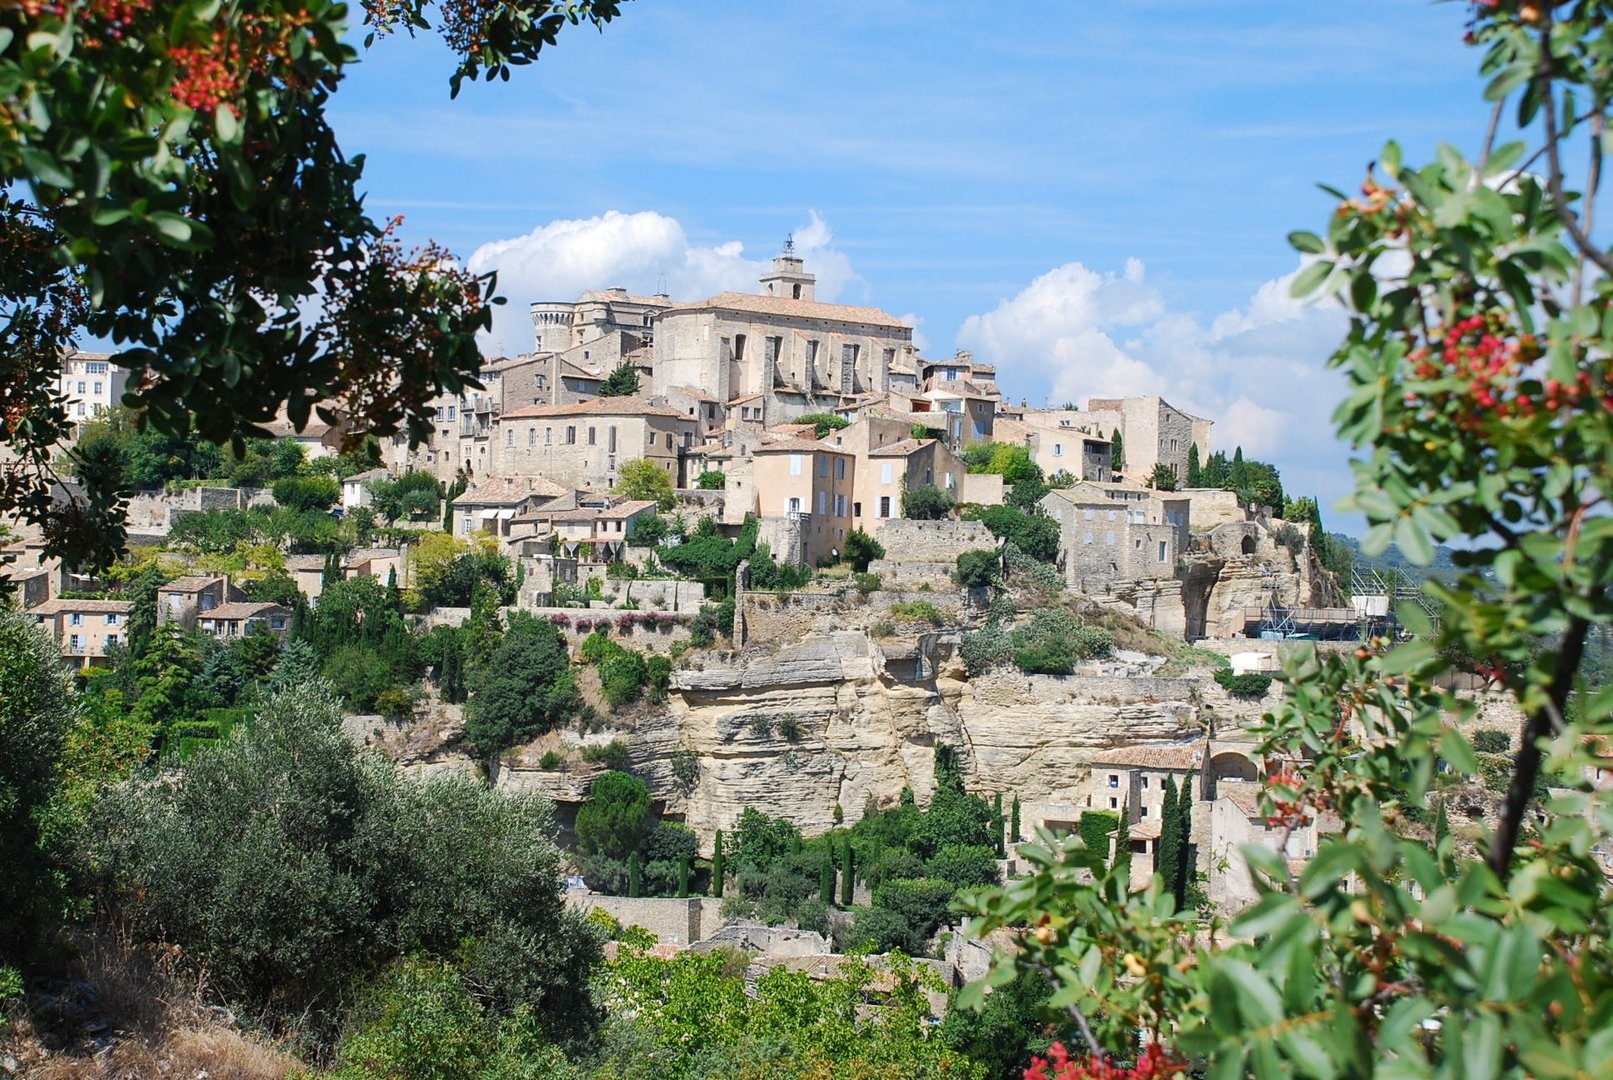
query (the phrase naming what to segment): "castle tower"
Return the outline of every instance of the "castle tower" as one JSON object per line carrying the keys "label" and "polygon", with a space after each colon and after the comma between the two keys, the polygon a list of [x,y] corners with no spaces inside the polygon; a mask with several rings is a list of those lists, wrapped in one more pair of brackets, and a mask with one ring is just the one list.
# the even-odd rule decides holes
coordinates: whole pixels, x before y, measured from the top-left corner
{"label": "castle tower", "polygon": [[795,253],[793,238],[787,238],[782,253],[774,260],[772,270],[760,278],[763,294],[782,298],[811,301],[815,299],[815,276],[803,272],[803,262]]}

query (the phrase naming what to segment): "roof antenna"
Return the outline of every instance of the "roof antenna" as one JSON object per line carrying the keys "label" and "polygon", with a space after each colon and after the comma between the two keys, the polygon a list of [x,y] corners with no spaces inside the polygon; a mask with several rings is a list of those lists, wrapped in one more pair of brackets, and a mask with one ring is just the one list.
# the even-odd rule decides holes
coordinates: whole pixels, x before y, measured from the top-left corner
{"label": "roof antenna", "polygon": [[788,234],[783,245],[783,257],[793,257],[795,253],[795,245],[793,239],[793,232]]}
{"label": "roof antenna", "polygon": [[657,290],[657,295],[667,295],[666,278],[665,273],[658,275]]}

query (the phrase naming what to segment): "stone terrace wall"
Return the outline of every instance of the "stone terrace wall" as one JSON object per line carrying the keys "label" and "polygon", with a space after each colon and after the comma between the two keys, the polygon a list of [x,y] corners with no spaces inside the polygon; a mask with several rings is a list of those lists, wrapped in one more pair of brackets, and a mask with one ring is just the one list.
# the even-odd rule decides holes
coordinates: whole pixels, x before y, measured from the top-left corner
{"label": "stone terrace wall", "polygon": [[[521,609],[505,607],[500,610],[506,621],[512,611],[523,610],[537,618],[555,623],[569,644],[574,647],[601,625],[606,626],[611,637],[626,646],[641,652],[667,653],[676,642],[688,640],[690,636],[689,615],[678,615],[673,623],[658,617],[655,625],[643,625],[639,617],[655,613],[605,608],[539,608]],[[461,626],[470,617],[470,609],[461,607],[438,607],[420,617],[426,630],[440,625]],[[621,626],[628,619],[633,620],[630,627]]]}
{"label": "stone terrace wall", "polygon": [[714,934],[723,924],[720,914],[721,900],[716,898],[635,898],[598,894],[578,889],[566,891],[567,905],[583,913],[598,908],[607,911],[624,926],[638,926],[655,935],[658,943],[685,946]]}
{"label": "stone terrace wall", "polygon": [[[954,566],[958,555],[968,550],[995,549],[997,541],[982,521],[925,521],[893,519],[886,522],[877,530],[875,537],[886,550],[886,558],[879,562],[939,562]],[[879,563],[872,568],[877,572]]]}
{"label": "stone terrace wall", "polygon": [[273,505],[272,493],[262,488],[200,487],[173,491],[165,490],[142,491],[135,494],[129,499],[128,520],[130,529],[165,531],[179,518],[186,514],[212,510],[230,510],[262,505]]}

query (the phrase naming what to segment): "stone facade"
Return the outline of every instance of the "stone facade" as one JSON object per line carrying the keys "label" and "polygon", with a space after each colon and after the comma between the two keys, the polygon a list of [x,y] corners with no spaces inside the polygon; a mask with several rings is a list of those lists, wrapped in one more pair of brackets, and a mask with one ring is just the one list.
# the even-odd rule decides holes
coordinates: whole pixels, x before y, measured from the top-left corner
{"label": "stone facade", "polygon": [[621,465],[628,461],[647,459],[666,471],[675,488],[685,482],[680,470],[682,450],[693,443],[695,424],[676,410],[638,397],[601,398],[576,405],[526,407],[502,413],[495,422],[492,443],[495,475],[504,477],[539,476],[572,488],[601,491],[615,487]]}
{"label": "stone facade", "polygon": [[1211,422],[1173,407],[1157,395],[1119,398],[1093,398],[1088,400],[1086,409],[1071,413],[1072,422],[1098,435],[1111,436],[1116,430],[1122,434],[1125,475],[1146,480],[1158,463],[1164,463],[1181,479],[1186,480],[1190,446],[1197,444],[1201,462],[1209,459]]}
{"label": "stone facade", "polygon": [[1060,525],[1060,565],[1069,587],[1085,592],[1102,592],[1113,582],[1173,578],[1177,571],[1177,558],[1186,551],[1188,534],[1188,503],[1157,492],[1149,492],[1112,485],[1082,484],[1070,489],[1054,489],[1041,499],[1042,508]]}

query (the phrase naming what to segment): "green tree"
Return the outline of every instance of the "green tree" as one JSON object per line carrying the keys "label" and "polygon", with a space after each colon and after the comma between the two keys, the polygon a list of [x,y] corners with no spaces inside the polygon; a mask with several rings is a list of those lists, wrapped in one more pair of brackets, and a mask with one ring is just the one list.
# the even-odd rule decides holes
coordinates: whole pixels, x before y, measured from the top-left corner
{"label": "green tree", "polygon": [[833,849],[827,846],[821,855],[820,868],[819,898],[826,905],[834,904],[835,895],[835,874]]}
{"label": "green tree", "polygon": [[[46,392],[59,376],[46,357],[60,355],[77,327],[118,344],[117,362],[134,369],[124,401],[137,411],[143,431],[215,445],[258,435],[283,407],[300,428],[320,403],[339,398],[352,442],[404,429],[417,440],[431,431],[431,397],[471,386],[482,361],[474,335],[489,328],[492,280],[474,277],[436,245],[406,253],[393,235],[396,223],[377,224],[365,211],[360,187],[364,156],[342,150],[326,115],[327,104],[357,56],[347,7],[252,0],[219,10],[162,0],[125,10],[14,9],[0,21],[0,77],[13,117],[0,144],[0,234],[22,236],[0,261],[0,320],[31,347],[25,355],[8,347],[6,401],[33,402],[41,410],[30,423],[8,432],[29,483],[5,486],[0,509],[42,524],[54,554],[71,548],[102,565],[122,543],[121,475],[92,454],[77,454],[84,497],[53,504],[39,494],[49,483],[47,455],[66,419],[61,401]],[[438,26],[456,55],[450,88],[482,75],[507,76],[512,66],[532,62],[569,22],[602,24],[618,15],[619,0],[558,4],[489,3],[473,12],[412,1],[364,8],[369,37]]]}
{"label": "green tree", "polygon": [[1114,875],[1120,883],[1122,890],[1129,892],[1132,856],[1130,836],[1129,803],[1123,803],[1119,813],[1117,829],[1115,835],[1112,866],[1114,870]]}
{"label": "green tree", "polygon": [[849,908],[853,905],[856,873],[856,854],[848,835],[843,842],[841,859],[840,904],[843,908]]}
{"label": "green tree", "polygon": [[1182,848],[1185,842],[1181,829],[1181,820],[1178,809],[1178,788],[1173,774],[1164,781],[1162,800],[1160,808],[1160,836],[1155,869],[1162,881],[1161,890],[1163,895],[1168,895],[1176,905],[1180,906],[1183,896],[1180,872],[1182,861]]}
{"label": "green tree", "polygon": [[1117,428],[1111,431],[1111,467],[1116,473],[1125,472],[1126,465],[1122,435]]}
{"label": "green tree", "polygon": [[652,803],[649,791],[642,781],[627,773],[613,770],[601,774],[591,783],[587,797],[578,809],[575,826],[579,850],[585,855],[600,855],[623,861],[640,848],[652,823]]}
{"label": "green tree", "polygon": [[623,463],[619,470],[615,493],[627,499],[654,501],[661,511],[671,510],[676,502],[673,478],[668,472],[653,461],[640,459]]}
{"label": "green tree", "polygon": [[720,470],[713,469],[702,472],[697,478],[696,487],[702,490],[723,490],[726,485],[726,473]]}
{"label": "green tree", "polygon": [[369,485],[371,503],[377,512],[389,525],[399,520],[435,514],[443,493],[442,484],[432,474],[415,471],[408,471],[395,478],[384,478],[372,481]]}
{"label": "green tree", "polygon": [[1078,823],[1078,832],[1089,848],[1101,855],[1106,864],[1111,857],[1112,836],[1119,827],[1119,816],[1114,811],[1083,811]]}
{"label": "green tree", "polygon": [[797,418],[793,423],[800,424],[810,424],[814,426],[814,434],[817,439],[824,439],[831,431],[842,430],[850,425],[850,421],[832,413],[820,413],[808,413]]}
{"label": "green tree", "polygon": [[524,612],[511,612],[509,627],[486,662],[476,667],[467,681],[471,695],[465,706],[465,738],[480,755],[487,758],[553,729],[578,708],[579,700],[565,640],[554,625]]}
{"label": "green tree", "polygon": [[847,534],[844,542],[843,555],[854,571],[860,573],[865,573],[873,560],[882,559],[887,555],[883,546],[861,529],[854,529]]}
{"label": "green tree", "polygon": [[623,359],[607,376],[600,384],[598,395],[603,398],[634,395],[639,393],[641,380],[637,370],[631,361]]}
{"label": "green tree", "polygon": [[1169,492],[1177,490],[1178,480],[1176,473],[1167,464],[1160,462],[1155,465],[1148,479],[1148,486],[1161,491]]}
{"label": "green tree", "polygon": [[999,557],[995,551],[981,550],[973,550],[960,553],[957,559],[957,579],[959,584],[965,588],[977,588],[989,586],[996,580],[999,561]]}
{"label": "green tree", "polygon": [[711,895],[718,898],[723,896],[726,871],[724,852],[724,836],[722,830],[717,830],[714,839],[714,851],[711,867]]}
{"label": "green tree", "polygon": [[628,877],[627,896],[634,898],[642,896],[641,865],[639,852],[635,850],[630,852],[627,857]]}
{"label": "green tree", "polygon": [[600,955],[597,936],[563,903],[559,852],[548,838],[554,822],[547,799],[504,796],[466,778],[408,781],[387,759],[361,752],[341,730],[341,703],[318,680],[270,697],[254,722],[226,743],[200,750],[186,761],[176,783],[162,778],[130,785],[107,797],[85,853],[109,913],[142,939],[176,945],[227,1001],[279,1018],[314,1016],[316,1028],[351,999],[352,988],[409,949],[462,963],[479,999],[498,1016],[529,1008],[541,1030],[556,1038],[581,1038],[598,1019],[584,986]]}
{"label": "green tree", "polygon": [[8,914],[0,926],[0,958],[18,958],[22,949],[37,946],[45,930],[54,929],[63,899],[53,861],[42,842],[42,825],[58,785],[58,766],[75,718],[73,691],[56,646],[23,613],[0,609],[0,862],[7,868],[0,875],[0,900]]}
{"label": "green tree", "polygon": [[920,520],[939,520],[948,516],[957,502],[953,495],[931,484],[917,486],[904,492],[901,499],[902,516],[909,519]]}
{"label": "green tree", "polygon": [[1202,486],[1202,466],[1200,454],[1197,442],[1190,442],[1188,456],[1186,484],[1187,488],[1196,488]]}

